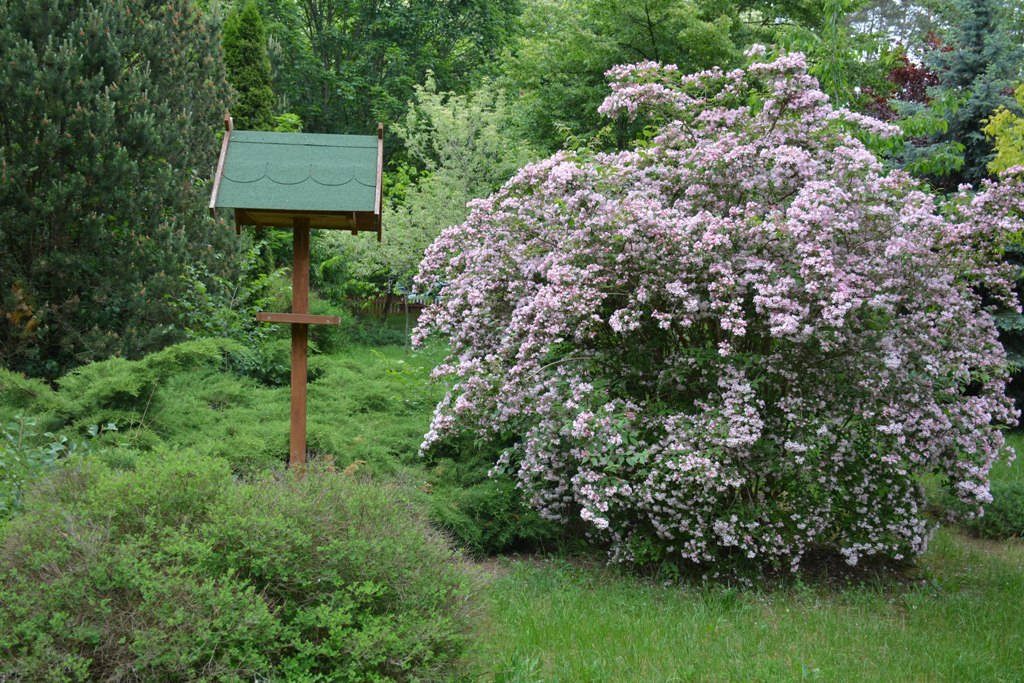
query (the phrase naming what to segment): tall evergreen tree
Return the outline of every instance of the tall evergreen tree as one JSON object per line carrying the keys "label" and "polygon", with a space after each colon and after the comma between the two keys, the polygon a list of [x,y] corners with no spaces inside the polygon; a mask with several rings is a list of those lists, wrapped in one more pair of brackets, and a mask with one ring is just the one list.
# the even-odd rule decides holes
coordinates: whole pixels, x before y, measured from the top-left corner
{"label": "tall evergreen tree", "polygon": [[217,28],[187,0],[0,0],[0,153],[0,363],[40,375],[54,376],[78,363],[114,354],[136,356],[177,338],[174,301],[181,291],[184,262],[206,259],[223,274],[234,244],[233,236],[204,215],[209,188],[202,180],[210,176],[217,153],[217,125],[228,97]]}
{"label": "tall evergreen tree", "polygon": [[262,18],[256,5],[250,0],[239,10],[229,16],[224,25],[223,38],[224,57],[229,81],[237,94],[231,109],[237,128],[251,130],[269,130],[273,128],[274,94],[271,85],[271,66],[267,52],[266,35]]}
{"label": "tall evergreen tree", "polygon": [[931,50],[926,58],[926,64],[938,75],[939,83],[932,89],[938,103],[942,103],[941,115],[945,130],[927,141],[932,146],[955,141],[963,146],[963,163],[959,169],[934,180],[939,185],[951,190],[964,181],[976,184],[988,175],[988,166],[995,154],[993,145],[984,132],[985,121],[1001,106],[1017,112],[1016,104],[1009,95],[1015,80],[1019,79],[1024,52],[1007,30],[1006,6],[994,0],[957,0],[956,5],[959,20],[949,34],[947,42]]}

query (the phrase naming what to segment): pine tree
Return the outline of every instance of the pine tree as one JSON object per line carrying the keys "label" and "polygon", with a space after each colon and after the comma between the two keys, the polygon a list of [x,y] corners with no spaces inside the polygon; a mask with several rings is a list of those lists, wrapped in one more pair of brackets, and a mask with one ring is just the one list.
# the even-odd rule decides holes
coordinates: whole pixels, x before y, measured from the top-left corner
{"label": "pine tree", "polygon": [[187,0],[111,0],[83,3],[78,0],[0,0],[0,153],[0,363],[38,375],[55,376],[71,366],[113,354],[134,357],[179,338],[174,301],[182,292],[184,264],[204,259],[224,275],[235,249],[233,235],[204,214],[210,188],[203,181],[213,170],[218,148],[216,134],[228,94],[216,27]]}
{"label": "pine tree", "polygon": [[270,130],[274,128],[274,95],[271,85],[271,68],[266,46],[266,36],[262,18],[256,5],[250,0],[242,8],[229,16],[223,30],[224,57],[230,83],[235,91],[236,96],[232,108],[232,115],[238,128],[250,130]]}

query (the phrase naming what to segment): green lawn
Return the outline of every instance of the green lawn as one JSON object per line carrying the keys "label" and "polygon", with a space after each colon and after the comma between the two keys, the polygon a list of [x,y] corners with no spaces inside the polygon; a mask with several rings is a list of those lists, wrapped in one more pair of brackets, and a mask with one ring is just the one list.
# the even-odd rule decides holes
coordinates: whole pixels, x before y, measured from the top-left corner
{"label": "green lawn", "polygon": [[[484,638],[471,663],[472,680],[515,683],[611,681],[1024,681],[1024,540],[997,542],[973,539],[953,529],[940,529],[925,556],[909,572],[838,586],[822,581],[774,589],[740,590],[721,587],[663,586],[596,563],[503,559],[493,565]],[[1010,434],[1007,441],[1021,453],[1022,463],[998,463],[991,474],[997,481],[1024,481],[1024,434]]]}
{"label": "green lawn", "polygon": [[475,680],[520,682],[649,681],[1018,681],[1024,679],[1024,544],[979,542],[942,530],[912,576],[841,588],[802,584],[786,589],[741,591],[719,587],[660,586],[601,567],[577,567],[562,561],[501,561],[488,594],[489,620],[482,644],[471,662]]}

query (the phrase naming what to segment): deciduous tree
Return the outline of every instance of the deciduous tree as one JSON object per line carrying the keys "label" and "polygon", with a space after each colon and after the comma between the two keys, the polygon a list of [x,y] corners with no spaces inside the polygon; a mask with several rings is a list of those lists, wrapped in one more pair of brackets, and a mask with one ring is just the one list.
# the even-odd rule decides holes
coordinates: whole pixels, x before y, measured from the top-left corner
{"label": "deciduous tree", "polygon": [[486,196],[500,187],[520,167],[538,155],[526,142],[517,138],[512,119],[512,106],[506,93],[489,85],[482,86],[469,95],[439,92],[432,77],[422,86],[416,88],[414,100],[402,126],[396,129],[412,161],[422,170],[401,194],[396,193],[385,209],[383,243],[368,239],[354,241],[354,254],[344,250],[350,240],[338,237],[339,256],[324,264],[324,269],[345,268],[357,280],[374,284],[390,293],[396,288],[408,292],[425,250],[445,228],[465,221],[470,200]]}
{"label": "deciduous tree", "polygon": [[741,29],[729,11],[732,7],[689,1],[655,0],[532,0],[524,14],[524,31],[508,64],[507,89],[519,96],[516,108],[522,120],[522,128],[533,142],[551,151],[562,146],[568,136],[591,138],[606,122],[596,113],[605,93],[605,72],[616,64],[644,59],[675,64],[684,71],[693,71],[717,65],[724,67],[738,63],[739,53],[732,33]]}
{"label": "deciduous tree", "polygon": [[386,0],[302,0],[298,2],[259,0],[264,16],[271,19],[270,31],[282,48],[270,56],[275,62],[277,91],[288,98],[288,106],[299,114],[310,132],[366,134],[373,131],[378,121],[393,123],[401,120],[414,89],[431,69],[441,90],[465,91],[475,71],[496,57],[509,39],[519,8],[518,0],[412,0],[403,3]]}

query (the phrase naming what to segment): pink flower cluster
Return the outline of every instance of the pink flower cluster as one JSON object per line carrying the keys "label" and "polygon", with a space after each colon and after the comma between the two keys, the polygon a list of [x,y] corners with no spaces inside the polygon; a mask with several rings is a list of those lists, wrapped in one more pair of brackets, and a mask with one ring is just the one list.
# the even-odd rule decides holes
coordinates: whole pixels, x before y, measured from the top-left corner
{"label": "pink flower cluster", "polygon": [[609,115],[652,116],[657,133],[634,149],[615,154],[561,153],[523,169],[493,196],[476,202],[466,223],[446,230],[426,252],[417,286],[443,292],[440,301],[423,312],[416,342],[435,332],[449,339],[451,354],[435,374],[451,383],[422,447],[457,429],[517,438],[495,467],[514,476],[534,507],[550,519],[581,522],[592,536],[609,542],[614,558],[640,562],[671,560],[708,566],[734,561],[796,570],[810,548],[837,552],[854,565],[864,556],[911,557],[924,551],[933,528],[924,517],[920,473],[937,471],[959,498],[979,507],[989,500],[988,472],[1005,447],[1001,430],[1018,418],[1006,395],[1006,358],[980,294],[1013,307],[1012,270],[999,259],[1007,233],[1021,230],[1022,179],[1018,176],[940,201],[902,172],[887,172],[857,136],[894,134],[887,124],[832,107],[796,53],[727,73],[716,70],[690,75],[648,63],[612,69],[611,94],[601,109]]}

